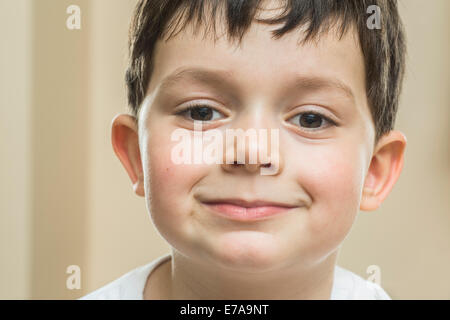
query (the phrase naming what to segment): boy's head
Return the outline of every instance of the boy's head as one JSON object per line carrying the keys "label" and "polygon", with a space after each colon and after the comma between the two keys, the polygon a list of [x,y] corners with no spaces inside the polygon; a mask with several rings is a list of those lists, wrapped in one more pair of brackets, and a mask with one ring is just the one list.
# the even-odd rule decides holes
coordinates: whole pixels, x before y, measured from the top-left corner
{"label": "boy's head", "polygon": [[[138,2],[130,31],[130,60],[126,75],[129,103],[133,115],[120,115],[114,119],[112,138],[114,149],[130,176],[136,193],[147,198],[147,205],[156,228],[174,249],[186,256],[236,270],[262,271],[295,264],[312,265],[333,255],[350,230],[359,209],[375,210],[388,195],[401,172],[406,138],[398,131],[393,130],[403,76],[405,49],[403,28],[394,1],[263,1],[242,0],[214,1],[152,0]],[[260,161],[255,164],[175,164],[171,154],[177,144],[171,137],[181,127],[194,136],[193,120],[203,121],[203,131],[234,129],[279,129],[278,172],[264,177],[257,168],[267,164]],[[229,199],[249,201],[258,200],[283,204],[292,208],[259,220],[240,221],[247,211],[229,205]],[[368,19],[375,19],[380,28],[369,28]],[[248,143],[244,151],[249,154]]]}

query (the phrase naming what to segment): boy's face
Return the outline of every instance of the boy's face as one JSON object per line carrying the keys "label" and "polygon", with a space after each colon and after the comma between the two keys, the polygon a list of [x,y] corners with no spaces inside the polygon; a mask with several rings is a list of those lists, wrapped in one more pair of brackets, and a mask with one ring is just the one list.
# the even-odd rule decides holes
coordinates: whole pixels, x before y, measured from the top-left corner
{"label": "boy's face", "polygon": [[[158,41],[153,57],[155,66],[146,98],[142,106],[139,122],[139,142],[143,168],[143,178],[147,205],[156,228],[169,244],[184,255],[230,269],[257,272],[301,262],[304,266],[314,264],[335,252],[350,230],[360,206],[362,190],[374,147],[374,128],[366,98],[364,60],[354,32],[348,32],[340,41],[331,33],[323,36],[317,44],[298,45],[298,31],[276,40],[271,39],[270,31],[276,27],[254,22],[238,49],[222,37],[215,42],[209,37],[203,39],[201,32],[195,37],[188,28],[167,42]],[[214,119],[203,125],[203,130],[217,129],[223,132],[227,129],[279,129],[279,169],[275,175],[261,175],[254,165],[238,166],[227,164],[175,164],[171,158],[172,149],[180,142],[170,140],[175,129],[183,128],[194,132],[192,118],[175,114],[195,101],[215,109]],[[226,198],[255,199],[291,204],[298,207],[264,220],[247,222],[231,220],[213,213],[201,201]],[[228,73],[227,82],[201,81],[186,77],[172,83],[163,90],[160,85],[164,79],[180,68],[200,68]],[[303,112],[314,112],[325,116],[309,126],[297,116]]]}

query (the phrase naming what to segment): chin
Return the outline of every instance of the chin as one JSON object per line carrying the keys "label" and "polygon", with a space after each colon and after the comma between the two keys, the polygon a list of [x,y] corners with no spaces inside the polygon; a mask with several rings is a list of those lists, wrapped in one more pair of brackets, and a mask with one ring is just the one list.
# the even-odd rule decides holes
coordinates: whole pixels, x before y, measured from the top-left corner
{"label": "chin", "polygon": [[219,241],[215,241],[214,255],[217,262],[226,269],[231,269],[244,272],[264,272],[275,268],[280,262],[280,248],[274,236],[266,233],[251,231],[236,231],[219,236]]}

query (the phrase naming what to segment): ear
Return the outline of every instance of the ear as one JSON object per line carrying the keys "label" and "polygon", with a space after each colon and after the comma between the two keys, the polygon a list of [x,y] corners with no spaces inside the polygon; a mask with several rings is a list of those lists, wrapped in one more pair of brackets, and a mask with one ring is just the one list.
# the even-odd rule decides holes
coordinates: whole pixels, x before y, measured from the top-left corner
{"label": "ear", "polygon": [[145,197],[143,181],[143,172],[139,144],[138,131],[135,118],[133,116],[126,114],[120,114],[115,116],[112,122],[112,145],[115,153],[121,162],[128,174],[132,182],[134,191],[139,196]]}
{"label": "ear", "polygon": [[404,152],[406,145],[406,138],[404,134],[399,131],[393,130],[381,137],[376,146],[374,152],[365,180],[360,205],[360,209],[364,211],[369,211],[376,210],[381,204],[391,191],[401,172],[404,162]]}

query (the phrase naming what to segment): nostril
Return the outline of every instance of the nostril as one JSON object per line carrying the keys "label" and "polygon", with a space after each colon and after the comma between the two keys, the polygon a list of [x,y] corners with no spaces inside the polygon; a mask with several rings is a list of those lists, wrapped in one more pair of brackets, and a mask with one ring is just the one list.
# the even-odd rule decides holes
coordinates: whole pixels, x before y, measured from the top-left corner
{"label": "nostril", "polygon": [[[269,162],[270,163],[262,164],[261,167],[267,168],[271,167],[271,163]],[[246,163],[241,163],[237,161],[235,161],[234,160],[233,165],[239,165],[237,166],[241,165],[243,165]]]}

